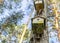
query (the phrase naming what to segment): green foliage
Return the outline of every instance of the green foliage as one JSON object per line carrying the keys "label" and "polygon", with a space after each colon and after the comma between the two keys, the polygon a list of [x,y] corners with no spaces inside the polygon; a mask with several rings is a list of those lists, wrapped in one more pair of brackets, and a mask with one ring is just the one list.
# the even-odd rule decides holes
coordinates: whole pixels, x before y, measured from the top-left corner
{"label": "green foliage", "polygon": [[18,2],[22,0],[14,0],[14,2]]}
{"label": "green foliage", "polygon": [[8,26],[9,30],[9,33],[12,33],[14,30],[15,29],[14,24],[10,23],[12,24],[8,23],[6,25],[5,23],[2,27],[5,29],[7,29]]}
{"label": "green foliage", "polygon": [[6,40],[2,40],[2,43],[6,43]]}
{"label": "green foliage", "polygon": [[24,36],[24,40],[26,40],[28,38],[29,30],[27,28],[25,35]]}

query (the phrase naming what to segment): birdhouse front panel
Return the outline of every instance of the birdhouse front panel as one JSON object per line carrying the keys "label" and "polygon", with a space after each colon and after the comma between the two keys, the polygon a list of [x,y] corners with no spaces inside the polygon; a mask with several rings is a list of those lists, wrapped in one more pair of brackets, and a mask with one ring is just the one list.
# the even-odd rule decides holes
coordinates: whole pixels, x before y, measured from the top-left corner
{"label": "birdhouse front panel", "polygon": [[44,27],[45,27],[44,24],[44,19],[42,18],[36,18],[32,20],[32,30],[34,34],[39,34],[43,33]]}

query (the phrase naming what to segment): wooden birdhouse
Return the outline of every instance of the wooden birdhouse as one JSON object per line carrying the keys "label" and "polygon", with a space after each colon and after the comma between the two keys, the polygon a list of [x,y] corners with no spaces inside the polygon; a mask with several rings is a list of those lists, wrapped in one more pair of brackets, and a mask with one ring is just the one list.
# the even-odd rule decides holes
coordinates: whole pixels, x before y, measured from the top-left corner
{"label": "wooden birdhouse", "polygon": [[35,8],[37,12],[41,9],[44,9],[44,1],[42,0],[35,0],[34,2]]}
{"label": "wooden birdhouse", "polygon": [[33,34],[42,34],[46,26],[45,27],[46,23],[46,19],[42,17],[34,17],[36,18],[32,18],[32,28]]}

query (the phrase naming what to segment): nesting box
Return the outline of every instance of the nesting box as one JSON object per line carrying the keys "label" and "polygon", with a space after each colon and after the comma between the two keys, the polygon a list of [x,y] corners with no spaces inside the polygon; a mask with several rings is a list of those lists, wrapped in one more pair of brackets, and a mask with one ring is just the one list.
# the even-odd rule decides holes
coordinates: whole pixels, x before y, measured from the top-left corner
{"label": "nesting box", "polygon": [[37,0],[35,1],[34,2],[35,8],[38,12],[40,9],[44,9],[44,1],[42,0]]}
{"label": "nesting box", "polygon": [[42,34],[46,26],[45,27],[46,23],[46,19],[42,17],[35,17],[37,18],[32,18],[32,28],[33,34]]}

